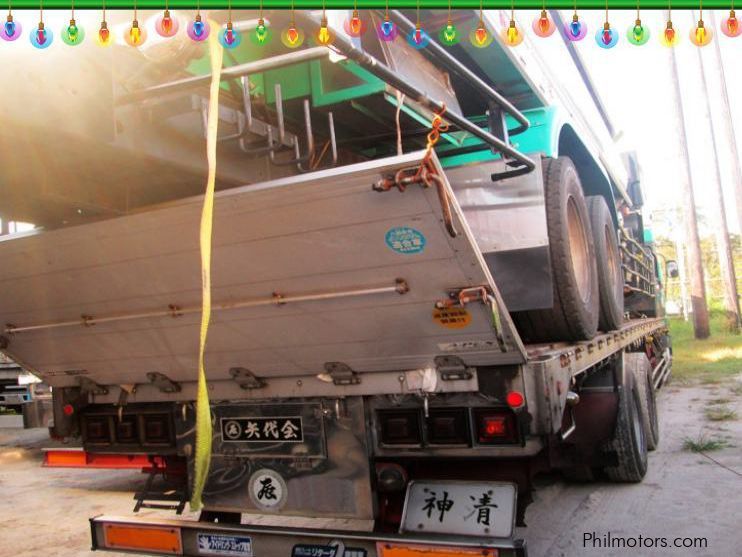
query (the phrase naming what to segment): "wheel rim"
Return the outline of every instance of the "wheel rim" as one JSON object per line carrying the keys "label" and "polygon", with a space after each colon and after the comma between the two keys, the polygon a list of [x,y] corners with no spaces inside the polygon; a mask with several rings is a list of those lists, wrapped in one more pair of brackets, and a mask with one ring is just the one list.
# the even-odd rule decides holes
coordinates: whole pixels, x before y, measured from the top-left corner
{"label": "wheel rim", "polygon": [[567,206],[567,213],[569,244],[571,262],[577,288],[583,301],[587,301],[590,289],[590,281],[588,247],[587,238],[584,226],[574,198],[570,196]]}

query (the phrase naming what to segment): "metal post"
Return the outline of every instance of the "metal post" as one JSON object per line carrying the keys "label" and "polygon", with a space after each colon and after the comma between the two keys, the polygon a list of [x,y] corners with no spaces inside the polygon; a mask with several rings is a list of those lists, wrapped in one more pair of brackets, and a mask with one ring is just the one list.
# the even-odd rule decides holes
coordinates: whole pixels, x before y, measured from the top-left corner
{"label": "metal post", "polygon": [[673,93],[679,121],[679,134],[681,155],[685,163],[685,178],[681,182],[685,202],[681,209],[685,226],[690,272],[691,305],[693,313],[694,334],[697,339],[709,338],[710,334],[709,318],[704,281],[695,203],[684,113],[675,49],[671,49]]}
{"label": "metal post", "polygon": [[[720,164],[718,157],[719,146],[717,139],[711,110],[710,97],[706,73],[706,68],[700,48],[696,49],[705,99],[706,116],[708,120],[712,143],[715,172],[714,176],[716,209],[718,214],[718,223],[716,227],[716,239],[721,275],[724,285],[724,300],[728,323],[731,330],[740,331],[740,314],[735,272],[727,222],[723,192]],[[739,172],[739,161],[735,161],[734,165]],[[711,18],[712,24],[716,29],[712,12]]]}

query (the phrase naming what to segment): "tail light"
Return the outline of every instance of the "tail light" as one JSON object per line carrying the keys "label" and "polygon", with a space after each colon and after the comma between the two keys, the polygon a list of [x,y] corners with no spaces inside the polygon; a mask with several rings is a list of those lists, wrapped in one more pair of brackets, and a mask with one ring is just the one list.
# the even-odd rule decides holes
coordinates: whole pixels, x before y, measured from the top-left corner
{"label": "tail light", "polygon": [[516,417],[512,411],[503,409],[477,409],[473,411],[476,427],[475,433],[477,443],[481,445],[492,445],[518,443],[519,439]]}
{"label": "tail light", "polygon": [[422,445],[422,433],[420,415],[418,409],[410,409],[408,410],[380,411],[379,415],[381,434],[381,443],[385,445]]}
{"label": "tail light", "polygon": [[512,391],[506,394],[506,401],[509,406],[514,409],[520,408],[524,405],[525,401],[523,394],[517,391]]}
{"label": "tail light", "polygon": [[443,410],[431,410],[430,415],[426,423],[427,427],[427,439],[429,444],[442,445],[470,445],[470,439],[468,421],[468,411],[464,408],[459,409]]}

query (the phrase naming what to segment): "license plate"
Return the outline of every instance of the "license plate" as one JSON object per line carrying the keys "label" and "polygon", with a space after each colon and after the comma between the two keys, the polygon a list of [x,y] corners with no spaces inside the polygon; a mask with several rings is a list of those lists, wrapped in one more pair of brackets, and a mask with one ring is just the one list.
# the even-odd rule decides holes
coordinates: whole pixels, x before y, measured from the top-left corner
{"label": "license plate", "polygon": [[512,536],[514,527],[517,490],[515,484],[500,482],[414,481],[408,485],[402,521],[401,532],[421,532],[508,538]]}
{"label": "license plate", "polygon": [[247,536],[233,535],[226,535],[204,534],[200,533],[197,535],[198,555],[221,557],[253,557],[252,544],[251,538]]}

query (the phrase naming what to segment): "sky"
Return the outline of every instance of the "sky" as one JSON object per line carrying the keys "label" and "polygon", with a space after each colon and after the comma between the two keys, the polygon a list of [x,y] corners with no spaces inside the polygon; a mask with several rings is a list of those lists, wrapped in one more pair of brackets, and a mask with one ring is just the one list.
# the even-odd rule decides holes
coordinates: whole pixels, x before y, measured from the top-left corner
{"label": "sky", "polygon": [[[611,50],[599,48],[594,41],[595,31],[603,26],[605,11],[580,11],[580,18],[588,23],[589,31],[586,38],[576,44],[620,137],[617,143],[621,150],[636,150],[644,173],[642,183],[649,211],[653,214],[655,231],[665,234],[676,221],[675,210],[683,201],[681,185],[685,170],[679,149],[679,121],[673,99],[670,49],[660,43],[659,36],[665,28],[666,11],[641,11],[642,24],[652,30],[649,42],[641,46],[632,45],[626,39],[626,30],[635,23],[636,11],[614,11],[608,14],[611,26],[621,32],[618,44]],[[673,14],[673,24],[681,39],[675,48],[683,98],[692,176],[702,235],[709,233],[718,220],[715,192],[715,162],[698,57],[699,49],[706,67],[712,115],[716,122],[716,134],[728,222],[731,232],[739,232],[732,182],[732,161],[721,120],[721,95],[714,44],[700,49],[690,42],[688,35],[698,17],[697,12],[675,10]],[[742,37],[730,38],[723,35],[717,27],[726,13],[717,10],[713,41],[719,40],[738,145],[742,149],[742,107],[735,105],[734,100],[742,98],[742,73],[738,72]],[[535,37],[532,43],[557,66],[564,63],[566,52],[557,34],[545,39]],[[524,27],[534,18],[533,12],[516,12],[516,18]],[[711,25],[710,12],[704,12],[707,28]],[[563,12],[563,19],[571,20],[571,12]]]}

